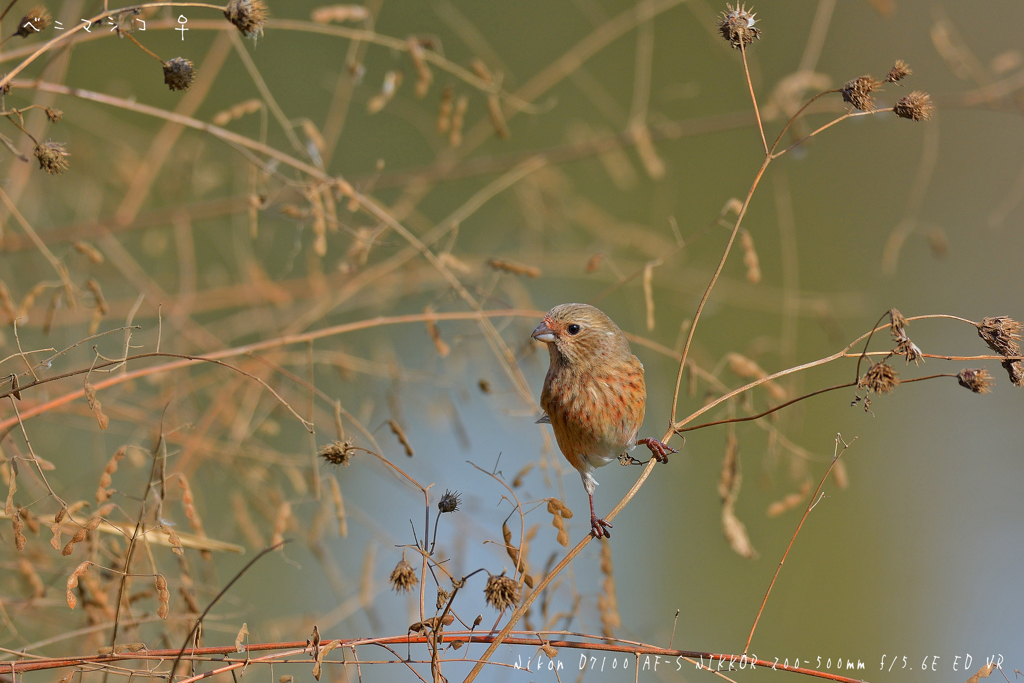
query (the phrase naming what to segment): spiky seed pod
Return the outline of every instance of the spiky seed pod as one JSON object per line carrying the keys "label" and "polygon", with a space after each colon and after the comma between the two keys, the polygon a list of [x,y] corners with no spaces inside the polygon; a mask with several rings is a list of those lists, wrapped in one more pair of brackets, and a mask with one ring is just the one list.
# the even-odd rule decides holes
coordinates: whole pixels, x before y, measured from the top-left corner
{"label": "spiky seed pod", "polygon": [[1004,360],[1002,363],[1003,368],[1007,371],[1012,384],[1017,387],[1024,387],[1024,361],[1016,360],[1018,361]]}
{"label": "spiky seed pod", "polygon": [[984,317],[978,327],[978,334],[994,352],[1004,356],[1015,356],[1020,355],[1020,344],[1022,328],[1022,324],[1006,316]]}
{"label": "spiky seed pod", "polygon": [[844,100],[852,105],[857,109],[863,111],[874,111],[874,101],[872,94],[881,88],[882,82],[875,79],[869,75],[865,75],[847,82],[843,87],[841,91]]}
{"label": "spiky seed pod", "polygon": [[906,62],[898,59],[888,73],[885,79],[885,82],[894,83],[894,84],[912,74],[912,70]]}
{"label": "spiky seed pod", "polygon": [[873,365],[858,382],[858,386],[880,394],[889,394],[899,385],[898,373],[889,364],[882,362]]}
{"label": "spiky seed pod", "polygon": [[519,588],[519,584],[512,579],[504,575],[491,575],[488,580],[484,590],[486,601],[489,605],[500,611],[517,605],[520,597]]}
{"label": "spiky seed pod", "polygon": [[224,15],[246,38],[254,38],[258,35],[262,35],[264,23],[269,13],[263,0],[231,0],[224,11]]}
{"label": "spiky seed pod", "polygon": [[321,448],[318,454],[320,458],[331,464],[338,466],[348,466],[355,452],[350,441],[336,441],[331,444],[325,446]]}
{"label": "spiky seed pod", "polygon": [[67,159],[70,155],[66,150],[63,143],[49,141],[37,144],[34,150],[34,154],[40,164],[40,168],[53,175],[59,174],[68,169],[69,165]]}
{"label": "spiky seed pod", "polygon": [[898,100],[893,110],[895,114],[899,117],[915,121],[926,121],[930,119],[934,110],[934,106],[931,102],[930,96],[926,93],[922,91],[914,91]]}
{"label": "spiky seed pod", "polygon": [[735,8],[727,3],[727,10],[721,13],[721,18],[718,23],[718,29],[723,38],[735,49],[741,49],[751,44],[754,40],[760,38],[761,30],[755,27],[755,13],[747,11],[743,4],[738,4]]}
{"label": "spiky seed pod", "polygon": [[977,394],[986,394],[991,392],[991,388],[994,384],[993,378],[986,369],[963,369],[957,375],[958,383],[963,387],[968,389]]}
{"label": "spiky seed pod", "polygon": [[407,561],[403,559],[395,567],[390,576],[390,582],[394,590],[400,593],[411,591],[418,583],[418,578],[412,567]]}
{"label": "spiky seed pod", "polygon": [[172,91],[187,91],[195,80],[196,74],[192,61],[182,57],[177,57],[166,61],[163,65],[164,81]]}
{"label": "spiky seed pod", "polygon": [[451,492],[446,489],[445,493],[441,498],[438,504],[438,508],[441,513],[449,513],[457,511],[460,503],[460,495],[456,492]]}
{"label": "spiky seed pod", "polygon": [[48,10],[42,6],[36,6],[30,10],[26,15],[22,17],[15,34],[23,38],[43,31],[51,26],[52,22],[52,18]]}

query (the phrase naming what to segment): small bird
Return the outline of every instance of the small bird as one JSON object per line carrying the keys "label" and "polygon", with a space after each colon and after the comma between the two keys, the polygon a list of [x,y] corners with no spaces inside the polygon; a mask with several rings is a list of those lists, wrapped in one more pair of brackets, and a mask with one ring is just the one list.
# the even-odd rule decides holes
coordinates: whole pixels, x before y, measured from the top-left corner
{"label": "small bird", "polygon": [[592,474],[594,469],[605,465],[640,444],[647,445],[658,462],[667,462],[668,454],[678,452],[655,438],[636,439],[645,414],[646,392],[643,365],[631,352],[628,341],[621,329],[605,314],[594,306],[568,302],[552,308],[533,332],[531,337],[548,345],[550,361],[540,400],[545,414],[538,422],[552,425],[560,450],[571,465],[579,471],[590,500],[592,533],[597,538],[610,537],[608,530],[612,525],[595,515],[593,497],[596,482]]}

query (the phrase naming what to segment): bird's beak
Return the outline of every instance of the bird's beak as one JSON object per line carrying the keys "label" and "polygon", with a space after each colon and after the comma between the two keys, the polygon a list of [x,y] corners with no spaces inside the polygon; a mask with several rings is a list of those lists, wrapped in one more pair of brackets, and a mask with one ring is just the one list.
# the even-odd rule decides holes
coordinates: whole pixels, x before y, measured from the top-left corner
{"label": "bird's beak", "polygon": [[532,337],[536,340],[546,343],[554,343],[556,339],[553,331],[548,326],[546,322],[542,322],[532,333]]}

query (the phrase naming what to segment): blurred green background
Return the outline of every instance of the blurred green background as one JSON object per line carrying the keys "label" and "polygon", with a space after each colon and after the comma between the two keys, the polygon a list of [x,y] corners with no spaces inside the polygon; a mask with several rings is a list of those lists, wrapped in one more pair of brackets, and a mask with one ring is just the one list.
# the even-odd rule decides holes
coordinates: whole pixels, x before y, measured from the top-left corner
{"label": "blurred green background", "polygon": [[[901,387],[864,411],[847,388],[777,413],[771,425],[814,457],[802,458],[750,422],[736,428],[744,483],[735,508],[759,557],[742,559],[723,537],[717,487],[726,438],[723,427],[696,431],[616,520],[611,543],[622,638],[667,646],[679,611],[673,644],[685,649],[741,653],[756,611],[805,505],[769,518],[767,506],[824,475],[837,432],[853,444],[843,457],[850,483],[842,490],[831,477],[795,543],[754,634],[751,651],[764,659],[864,661],[852,677],[881,681],[965,680],[994,653],[1005,656],[1004,670],[1024,669],[1022,408],[1024,399],[995,361],[913,365],[892,359],[903,378],[985,365],[997,380],[993,394],[977,397],[948,378]],[[402,220],[421,236],[501,175],[537,154],[550,159],[461,221],[450,252],[467,270],[455,272],[486,308],[546,309],[568,300],[595,302],[628,332],[676,349],[729,234],[716,220],[730,198],[744,198],[763,157],[739,55],[714,32],[718,4],[660,2],[649,28],[628,28],[536,97],[540,112],[511,117],[507,141],[492,136],[483,94],[437,68],[427,97],[414,97],[415,71],[406,53],[368,44],[359,83],[346,72],[350,40],[271,26],[247,53],[304,145],[310,138],[300,119],[340,133],[326,168],[389,206],[417,198]],[[938,108],[932,122],[912,123],[886,113],[845,121],[770,165],[743,223],[756,247],[763,278],[751,284],[737,244],[698,327],[691,357],[731,387],[742,383],[721,361],[728,352],[742,353],[770,372],[834,353],[895,306],[905,315],[1022,316],[1024,55],[1014,28],[1024,17],[1020,2],[802,1],[756,5],[762,36],[747,52],[769,141],[782,129],[783,84],[802,67],[831,88],[867,72],[881,78],[898,58],[914,67],[906,87],[886,86],[880,107],[917,88],[931,93]],[[65,119],[44,135],[67,142],[73,167],[59,178],[34,172],[19,195],[19,208],[76,275],[96,277],[113,309],[100,330],[119,326],[142,288],[113,259],[94,267],[75,254],[67,234],[104,243],[107,228],[167,299],[148,294],[136,317],[138,344],[155,345],[157,304],[163,304],[163,349],[197,352],[385,314],[467,310],[423,259],[414,259],[335,307],[317,308],[340,288],[406,246],[394,232],[384,233],[364,265],[352,263],[353,232],[377,225],[364,214],[345,213],[322,258],[315,257],[310,219],[290,217],[284,207],[304,203],[279,177],[266,179],[255,238],[244,204],[252,193],[250,163],[235,149],[192,130],[179,137],[131,225],[116,222],[160,122],[116,107],[59,96]],[[302,542],[260,562],[234,589],[205,633],[205,643],[228,643],[244,620],[254,641],[301,640],[317,622],[325,639],[400,633],[417,619],[415,601],[388,591],[387,576],[423,515],[422,497],[364,455],[336,472],[350,516],[347,539],[312,496],[309,436],[264,393],[253,395],[223,369],[208,368],[113,388],[101,396],[113,424],[101,434],[84,406],[27,421],[36,452],[58,466],[53,478],[66,500],[90,499],[105,462],[121,442],[150,446],[164,404],[179,435],[171,455],[195,450],[190,477],[208,535],[256,547],[240,531],[231,493],[242,491],[267,542],[278,504],[290,500],[295,520],[287,535],[302,539],[321,523],[323,561]],[[441,521],[438,545],[454,572],[512,567],[497,541],[509,508],[501,487],[466,462],[512,477],[539,458],[561,470],[533,468],[516,492],[524,502],[557,495],[577,513],[569,525],[571,545],[586,533],[586,498],[576,475],[546,443],[534,409],[517,396],[475,323],[440,322],[451,355],[441,359],[422,323],[377,328],[316,342],[317,352],[343,352],[360,360],[320,360],[315,384],[373,431],[386,456],[423,484],[462,492],[463,509]],[[505,2],[373,2],[375,32],[392,37],[429,36],[447,59],[464,67],[478,56],[512,93],[636,6],[611,0]],[[74,47],[64,83],[171,110],[185,100],[161,84],[160,64],[110,35]],[[555,591],[551,611],[575,610],[558,628],[599,633],[600,546],[590,544]],[[60,591],[68,570],[51,565],[45,615],[23,601],[12,549],[5,562],[7,612],[30,643],[70,627]],[[134,34],[162,58],[188,56],[200,68],[217,35],[218,13],[189,7],[186,39],[169,27]],[[667,426],[677,361],[633,343],[646,369],[648,400],[644,435],[660,436]],[[969,324],[933,319],[910,323],[909,336],[927,353],[974,356],[988,351]],[[261,92],[233,50],[194,115],[203,121]],[[21,337],[23,346],[61,348],[84,338],[89,312],[58,312],[48,338],[41,330],[42,296]],[[548,359],[528,342],[535,318],[495,321],[538,397]],[[7,245],[0,272],[16,301],[53,272],[39,254]],[[442,88],[469,96],[464,147],[453,149],[434,130]],[[853,379],[856,361],[846,360],[783,381],[791,395]],[[597,512],[605,513],[625,494],[640,470],[612,465],[598,472]],[[193,575],[213,592],[248,558],[220,557],[210,564],[189,552]],[[664,177],[652,178],[626,131],[633,120],[648,124]],[[557,546],[543,506],[526,519],[540,525],[529,561],[537,575]],[[115,474],[122,506],[133,515],[149,465]],[[481,612],[493,624],[478,575],[455,608],[467,622]],[[366,111],[389,70],[403,71],[405,81],[379,114]],[[233,199],[237,203],[182,227],[173,210]],[[271,2],[272,19],[308,19],[317,1]],[[845,111],[837,94],[803,120],[805,132]],[[536,279],[491,270],[492,256],[542,268]],[[203,419],[223,400],[247,407],[249,420]],[[658,258],[652,279],[655,327],[649,331],[641,271]],[[402,665],[363,668],[365,680],[412,678]],[[49,6],[62,21],[98,11],[96,2]],[[304,415],[308,392],[278,375],[273,380]],[[225,125],[254,139],[262,134],[259,113]],[[301,157],[271,116],[267,144]],[[700,674],[672,664],[642,678],[675,681]],[[385,422],[401,422],[417,454],[407,459]],[[359,608],[368,552],[373,556],[371,609]],[[304,346],[275,361],[306,377]],[[709,386],[688,397],[684,380],[679,416],[700,408]],[[317,416],[317,445],[335,438],[329,409]],[[894,269],[882,267],[892,235],[906,232]],[[60,52],[21,73],[22,79],[59,68]],[[577,676],[579,654],[563,650],[564,679]],[[652,48],[646,99],[639,36]],[[534,652],[503,647],[495,659],[509,664]],[[100,352],[113,357],[124,344],[119,334],[100,342]],[[194,326],[191,338],[167,322],[177,311]],[[15,88],[6,105],[23,106],[36,94]],[[486,680],[519,679],[522,674],[491,668]],[[25,644],[7,630],[2,645],[15,650]],[[89,365],[86,348],[63,369]],[[285,283],[277,300],[261,283]],[[586,680],[621,680],[608,672],[587,674]],[[622,142],[602,157],[592,145]],[[4,188],[20,183],[13,161]],[[46,555],[45,532],[29,544]],[[5,234],[22,234],[8,216]],[[177,506],[169,517],[187,529]],[[7,332],[5,354],[18,350]],[[39,653],[68,654],[53,644]]]}

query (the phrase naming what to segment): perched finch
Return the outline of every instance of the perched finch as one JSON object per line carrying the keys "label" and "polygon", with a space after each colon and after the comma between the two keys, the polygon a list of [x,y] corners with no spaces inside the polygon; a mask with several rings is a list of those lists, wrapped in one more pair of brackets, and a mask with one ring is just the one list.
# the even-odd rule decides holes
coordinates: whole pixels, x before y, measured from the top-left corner
{"label": "perched finch", "polygon": [[636,439],[644,417],[646,396],[643,365],[631,352],[628,341],[618,326],[599,309],[586,304],[568,303],[552,308],[534,331],[531,337],[548,345],[550,363],[542,391],[540,402],[545,414],[538,422],[550,422],[560,449],[567,460],[580,474],[590,500],[592,533],[598,538],[609,536],[610,523],[597,517],[594,510],[593,495],[596,482],[591,472],[641,444],[646,444],[659,462],[667,462],[667,454],[678,452],[654,438]]}

